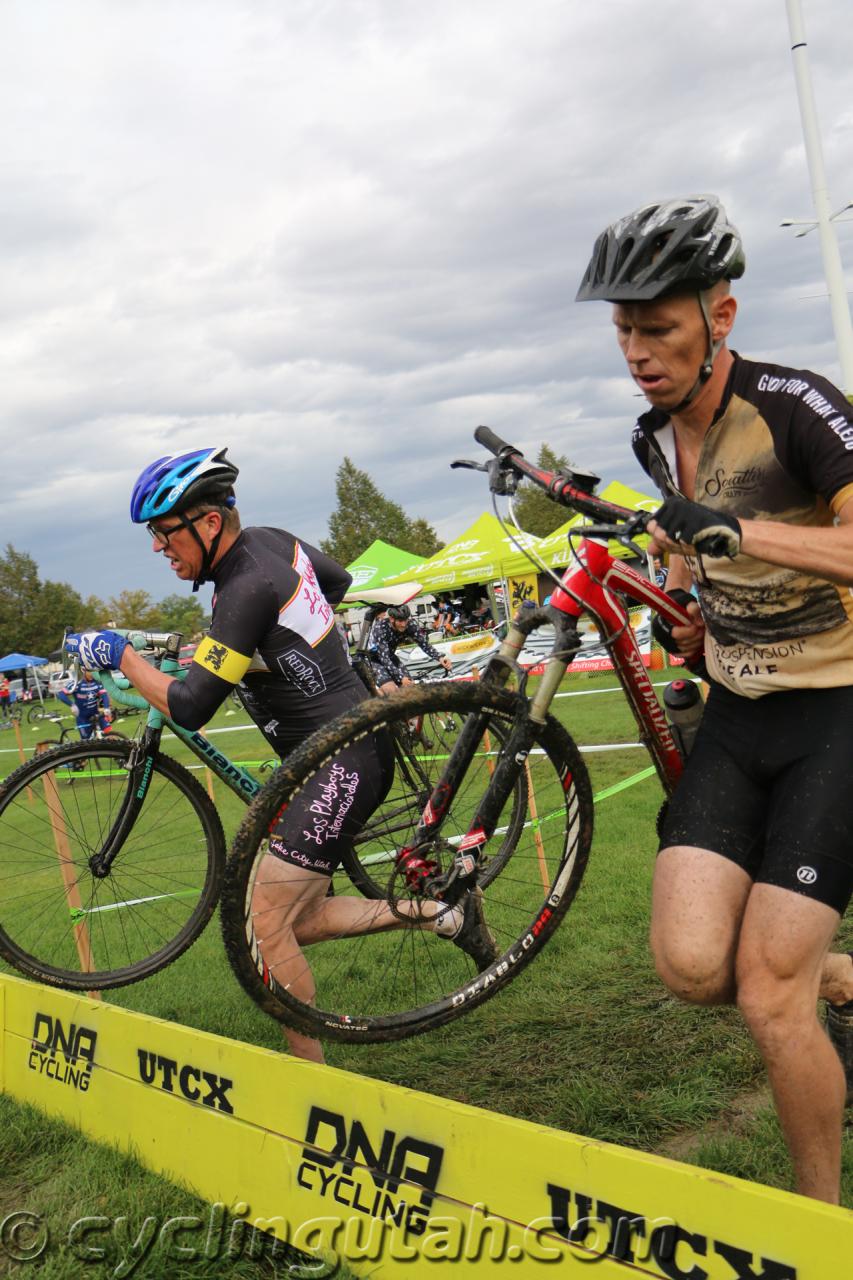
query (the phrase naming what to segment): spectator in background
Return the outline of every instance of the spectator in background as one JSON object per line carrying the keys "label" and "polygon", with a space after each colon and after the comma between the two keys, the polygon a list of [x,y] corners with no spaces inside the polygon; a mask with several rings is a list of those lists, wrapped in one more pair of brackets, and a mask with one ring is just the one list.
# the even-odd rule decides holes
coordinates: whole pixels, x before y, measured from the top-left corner
{"label": "spectator in background", "polygon": [[9,718],[10,714],[10,707],[11,693],[8,679],[4,674],[0,676],[0,716],[4,719]]}

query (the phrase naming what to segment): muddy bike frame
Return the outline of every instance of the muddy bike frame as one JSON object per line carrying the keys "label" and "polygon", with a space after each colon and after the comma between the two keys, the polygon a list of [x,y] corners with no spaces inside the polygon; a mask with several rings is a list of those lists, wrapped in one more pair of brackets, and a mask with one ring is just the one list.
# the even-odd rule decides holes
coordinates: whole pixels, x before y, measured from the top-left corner
{"label": "muddy bike frame", "polygon": [[646,669],[623,600],[648,607],[672,625],[685,626],[690,620],[686,610],[656,585],[609,553],[605,539],[616,536],[627,542],[643,530],[651,515],[626,509],[592,496],[597,477],[582,472],[554,473],[530,465],[516,449],[500,440],[487,428],[480,427],[475,437],[497,456],[487,467],[471,463],[454,464],[488,472],[493,493],[512,494],[519,478],[528,478],[547,491],[556,502],[600,522],[577,543],[570,539],[572,561],[551,596],[549,608],[518,612],[498,652],[487,664],[483,680],[502,687],[514,676],[522,693],[529,675],[517,663],[529,633],[545,624],[553,624],[557,635],[538,687],[517,718],[470,829],[460,843],[451,870],[436,879],[434,865],[418,851],[439,834],[444,815],[474,755],[488,719],[488,710],[472,714],[463,728],[446,767],[425,808],[411,844],[399,852],[397,861],[410,883],[424,882],[428,892],[454,902],[472,883],[480,850],[494,833],[501,810],[534,743],[534,727],[543,723],[566,672],[581,648],[577,622],[585,613],[594,622],[637,723],[641,741],[648,751],[666,795],[672,795],[683,770],[683,760]]}

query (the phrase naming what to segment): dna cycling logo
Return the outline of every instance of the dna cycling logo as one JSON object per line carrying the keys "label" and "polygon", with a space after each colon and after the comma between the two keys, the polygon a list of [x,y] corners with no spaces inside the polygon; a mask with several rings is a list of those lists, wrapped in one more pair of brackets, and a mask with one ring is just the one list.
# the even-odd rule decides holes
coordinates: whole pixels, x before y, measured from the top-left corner
{"label": "dna cycling logo", "polygon": [[425,1232],[435,1195],[444,1155],[444,1148],[411,1135],[390,1130],[369,1132],[366,1123],[318,1106],[312,1106],[308,1118],[301,1161],[297,1171],[297,1184],[331,1202],[337,1202],[369,1217],[392,1222],[416,1236]]}
{"label": "dna cycling logo", "polygon": [[97,1032],[90,1028],[73,1023],[66,1024],[60,1019],[38,1011],[35,1016],[30,1050],[27,1061],[28,1068],[59,1085],[70,1087],[80,1092],[87,1092],[91,1083],[97,1040]]}

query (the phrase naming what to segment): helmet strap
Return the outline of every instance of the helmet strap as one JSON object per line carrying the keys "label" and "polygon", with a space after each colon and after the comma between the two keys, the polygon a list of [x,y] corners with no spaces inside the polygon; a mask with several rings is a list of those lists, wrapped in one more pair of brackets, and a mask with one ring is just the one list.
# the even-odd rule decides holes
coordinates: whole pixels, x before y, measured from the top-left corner
{"label": "helmet strap", "polygon": [[691,404],[700,390],[711,377],[715,360],[724,343],[724,339],[713,340],[712,323],[706,293],[701,291],[696,295],[705,325],[707,336],[707,345],[705,358],[701,366],[696,380],[692,388],[680,403],[670,411],[670,416],[680,413]]}
{"label": "helmet strap", "polygon": [[177,513],[183,526],[189,530],[201,549],[202,553],[202,561],[198,577],[194,580],[192,589],[194,593],[198,591],[201,585],[209,579],[220,541],[225,527],[221,526],[217,533],[213,538],[208,549],[200,536],[193,522],[187,519],[184,512]]}

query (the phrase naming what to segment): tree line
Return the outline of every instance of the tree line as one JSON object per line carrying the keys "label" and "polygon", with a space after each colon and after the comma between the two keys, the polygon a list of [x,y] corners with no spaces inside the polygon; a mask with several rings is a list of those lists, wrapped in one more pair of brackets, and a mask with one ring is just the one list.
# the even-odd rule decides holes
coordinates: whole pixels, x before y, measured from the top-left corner
{"label": "tree line", "polygon": [[[37,565],[32,556],[9,543],[0,559],[0,656],[13,651],[44,657],[57,648],[66,627],[76,630],[112,626],[180,632],[188,639],[198,635],[209,621],[197,596],[170,594],[157,603],[145,590],[127,590],[104,600],[95,595],[83,596],[67,583],[41,579]],[[329,519],[329,536],[321,542],[321,549],[344,566],[356,560],[376,538],[418,556],[429,557],[445,545],[425,518],[408,516],[401,505],[383,495],[370,476],[345,456],[336,473],[336,507]],[[515,501],[516,518],[525,530],[543,537],[563,523],[567,514],[535,486],[525,481],[520,486]],[[539,448],[538,466],[557,471],[568,464],[567,458],[556,455],[547,444]]]}
{"label": "tree line", "polygon": [[74,630],[103,627],[110,622],[117,626],[180,632],[188,637],[202,631],[206,621],[204,609],[197,598],[173,594],[156,603],[145,590],[124,590],[117,596],[103,600],[94,594],[84,597],[67,583],[41,579],[38,567],[32,556],[8,544],[0,561],[0,656],[14,651],[44,658],[59,647],[66,626]]}
{"label": "tree line", "polygon": [[[336,507],[329,519],[329,536],[320,543],[322,550],[343,565],[352,564],[377,538],[417,556],[430,557],[445,545],[425,518],[409,517],[401,506],[381,493],[368,473],[356,467],[348,456],[344,458],[336,473]],[[543,537],[562,525],[568,517],[566,510],[558,506],[540,489],[529,481],[522,481],[514,502],[517,519],[525,531]],[[539,450],[537,466],[557,471],[571,465],[566,457],[555,453],[546,443]]]}

